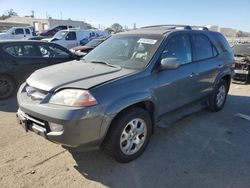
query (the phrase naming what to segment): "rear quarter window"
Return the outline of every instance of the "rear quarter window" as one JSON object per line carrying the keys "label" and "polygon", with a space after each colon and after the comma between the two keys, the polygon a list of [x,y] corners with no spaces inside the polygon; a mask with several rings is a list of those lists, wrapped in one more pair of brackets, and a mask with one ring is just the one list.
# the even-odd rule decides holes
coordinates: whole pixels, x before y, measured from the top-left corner
{"label": "rear quarter window", "polygon": [[223,52],[227,52],[231,53],[232,51],[232,50],[228,42],[224,36],[222,34],[218,33],[214,33],[213,35],[219,47]]}

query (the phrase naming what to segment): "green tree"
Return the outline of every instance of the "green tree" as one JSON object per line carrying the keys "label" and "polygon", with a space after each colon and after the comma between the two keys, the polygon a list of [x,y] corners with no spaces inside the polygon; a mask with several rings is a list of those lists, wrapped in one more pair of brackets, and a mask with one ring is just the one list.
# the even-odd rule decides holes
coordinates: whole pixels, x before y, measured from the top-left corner
{"label": "green tree", "polygon": [[14,16],[18,16],[18,14],[12,9],[8,10],[6,10],[4,14],[3,13],[1,17],[0,15],[0,20],[4,20],[10,17]]}
{"label": "green tree", "polygon": [[123,31],[123,27],[118,23],[115,23],[111,25],[111,29],[113,29],[114,33],[117,33]]}

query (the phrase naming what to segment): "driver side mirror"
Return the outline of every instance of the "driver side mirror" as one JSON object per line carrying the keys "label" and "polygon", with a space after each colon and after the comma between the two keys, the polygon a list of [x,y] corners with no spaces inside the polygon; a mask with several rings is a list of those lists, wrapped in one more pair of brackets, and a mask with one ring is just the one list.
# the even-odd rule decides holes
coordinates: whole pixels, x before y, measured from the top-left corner
{"label": "driver side mirror", "polygon": [[160,65],[160,70],[166,70],[175,69],[179,68],[179,67],[181,64],[178,58],[170,57],[166,58],[165,58],[161,60]]}
{"label": "driver side mirror", "polygon": [[13,35],[15,35],[15,32],[10,33]]}

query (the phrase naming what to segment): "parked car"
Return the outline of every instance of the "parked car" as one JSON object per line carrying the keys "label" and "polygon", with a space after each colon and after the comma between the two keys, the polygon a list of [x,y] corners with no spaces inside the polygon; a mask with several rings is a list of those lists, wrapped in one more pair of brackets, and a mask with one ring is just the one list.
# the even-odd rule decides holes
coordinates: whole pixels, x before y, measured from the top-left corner
{"label": "parked car", "polygon": [[55,26],[50,28],[50,29],[42,31],[43,32],[37,32],[38,37],[39,36],[52,37],[59,31],[62,30],[64,30],[72,28],[72,26],[62,25],[58,25],[60,26]]}
{"label": "parked car", "polygon": [[38,70],[32,74],[20,88],[17,95],[19,108],[17,114],[18,121],[25,129],[36,133],[53,142],[78,149],[100,146],[104,151],[112,156],[119,162],[128,162],[137,158],[145,149],[156,126],[163,121],[166,114],[170,118],[172,113],[180,117],[190,111],[195,104],[207,106],[213,111],[218,111],[222,109],[225,103],[230,85],[234,57],[231,48],[221,33],[204,30],[193,30],[188,26],[169,26],[153,26],[114,35],[98,46],[84,57],[83,62],[75,63],[65,63]]}
{"label": "parked car", "polygon": [[96,47],[107,39],[108,38],[100,38],[98,39],[94,39],[87,43],[86,45],[82,46],[81,45],[79,46],[74,47],[70,49],[70,51],[79,56],[84,56]]}
{"label": "parked car", "polygon": [[29,38],[33,36],[31,28],[25,27],[13,27],[11,28],[4,33],[0,33],[0,40],[19,39],[25,39]]}
{"label": "parked car", "polygon": [[30,40],[39,40],[39,41],[43,39],[47,39],[49,37],[43,36],[34,36],[30,38],[27,39]]}
{"label": "parked car", "polygon": [[64,47],[69,49],[79,45],[83,45],[86,44],[80,41],[86,40],[88,42],[93,39],[93,36],[100,37],[107,37],[108,35],[108,33],[104,31],[93,30],[82,30],[70,29],[68,30],[62,30],[56,33],[53,38],[47,39],[42,39],[45,41],[52,42],[60,45]]}
{"label": "parked car", "polygon": [[73,60],[77,57],[68,50],[56,44],[36,41],[1,41],[0,44],[0,99],[4,99],[12,96],[15,92],[18,85],[25,81],[28,76],[37,69],[63,62]]}
{"label": "parked car", "polygon": [[234,73],[235,73],[233,78],[234,82],[240,82],[246,84],[250,81],[250,43],[246,43],[242,44],[237,44],[232,47],[234,53],[236,62],[235,61]]}

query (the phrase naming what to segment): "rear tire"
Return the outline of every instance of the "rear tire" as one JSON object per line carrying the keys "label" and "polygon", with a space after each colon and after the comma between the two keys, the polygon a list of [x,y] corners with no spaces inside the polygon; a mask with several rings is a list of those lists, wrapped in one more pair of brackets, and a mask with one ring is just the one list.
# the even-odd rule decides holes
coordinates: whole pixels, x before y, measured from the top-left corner
{"label": "rear tire", "polygon": [[16,90],[16,85],[13,79],[8,76],[0,75],[0,100],[6,99],[12,96],[13,96],[13,95]]}
{"label": "rear tire", "polygon": [[209,99],[209,109],[214,112],[220,111],[223,108],[226,101],[227,96],[228,92],[228,87],[229,87],[227,83],[223,78],[217,85],[214,90]]}
{"label": "rear tire", "polygon": [[115,160],[122,163],[126,163],[131,161],[135,159],[141,155],[144,151],[149,142],[152,131],[152,122],[149,113],[141,108],[135,107],[124,111],[115,118],[111,125],[104,141],[101,147],[107,154],[112,156]]}

